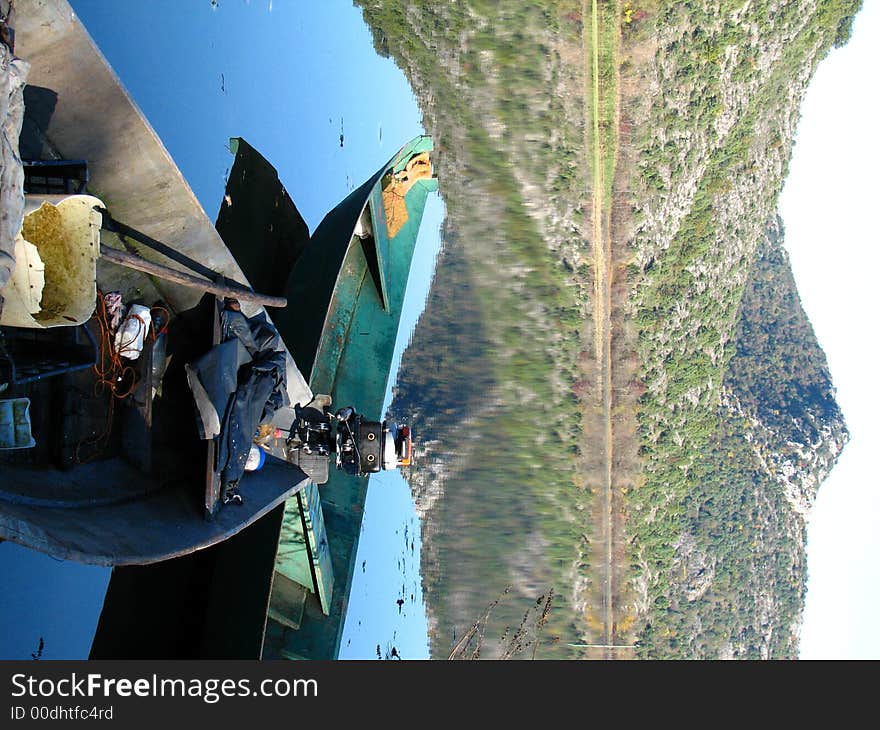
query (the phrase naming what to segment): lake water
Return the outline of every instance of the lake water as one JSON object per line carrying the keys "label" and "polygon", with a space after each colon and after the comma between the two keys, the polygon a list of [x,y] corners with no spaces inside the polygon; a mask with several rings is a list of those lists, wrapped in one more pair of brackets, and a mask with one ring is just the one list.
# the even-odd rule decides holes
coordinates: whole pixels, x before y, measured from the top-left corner
{"label": "lake water", "polygon": [[[216,218],[233,158],[227,147],[229,137],[242,136],[275,166],[287,190],[312,232],[325,214],[408,140],[424,132],[416,101],[401,71],[389,60],[377,56],[359,10],[346,0],[279,2],[268,0],[126,3],[91,0],[71,0],[73,8],[174,159],[211,221]],[[395,647],[403,658],[427,657],[427,630],[419,572],[420,530],[407,483],[397,473],[385,473],[371,481],[341,652],[342,658],[372,658]],[[1,543],[0,558],[5,585],[0,617],[17,632],[3,632],[1,658],[28,658],[44,636],[44,659],[87,657],[110,570],[61,562],[8,543]],[[439,196],[430,197],[413,266],[395,359],[395,366],[427,296],[444,210]],[[408,595],[403,610],[396,602],[402,591]]]}

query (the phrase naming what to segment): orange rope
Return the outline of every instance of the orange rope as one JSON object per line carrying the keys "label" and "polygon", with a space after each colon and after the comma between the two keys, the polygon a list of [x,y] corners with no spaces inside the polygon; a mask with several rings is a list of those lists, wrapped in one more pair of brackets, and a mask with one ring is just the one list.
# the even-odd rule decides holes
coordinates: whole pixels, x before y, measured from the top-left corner
{"label": "orange rope", "polygon": [[[94,438],[81,440],[75,448],[76,461],[82,463],[80,456],[80,448],[84,445],[97,445],[96,451],[86,461],[98,455],[105,447],[111,433],[116,400],[122,400],[133,392],[138,382],[137,375],[133,367],[125,363],[123,357],[118,353],[136,342],[143,328],[147,330],[144,337],[144,342],[153,342],[157,336],[152,327],[138,318],[138,330],[131,339],[121,339],[118,349],[114,345],[115,334],[111,328],[104,294],[98,289],[96,309],[92,316],[97,319],[100,336],[99,354],[93,369],[97,377],[94,387],[94,394],[97,399],[105,392],[110,392],[106,424],[103,432]],[[170,314],[163,306],[152,307],[166,313],[166,322],[161,331],[166,331]],[[121,321],[117,330],[121,330],[127,321],[134,316],[128,315]]]}
{"label": "orange rope", "polygon": [[[158,333],[152,327],[150,331],[151,339],[153,342],[157,339],[159,335],[167,333],[171,315],[169,310],[165,307],[157,304],[150,308],[151,316],[153,316],[153,311],[157,310],[165,313],[164,323]],[[155,324],[155,316],[153,321]]]}
{"label": "orange rope", "polygon": [[[96,312],[100,333],[100,350],[99,357],[94,367],[98,379],[95,385],[95,394],[99,395],[102,390],[107,389],[116,398],[123,399],[132,392],[137,382],[136,372],[130,365],[126,365],[114,346],[114,334],[111,329],[105,300],[103,294],[99,291]],[[123,350],[135,342],[143,324],[139,324],[139,330],[133,338],[127,341],[120,341],[119,351]],[[117,329],[122,329],[130,317],[125,317]],[[128,386],[121,385],[128,379]]]}

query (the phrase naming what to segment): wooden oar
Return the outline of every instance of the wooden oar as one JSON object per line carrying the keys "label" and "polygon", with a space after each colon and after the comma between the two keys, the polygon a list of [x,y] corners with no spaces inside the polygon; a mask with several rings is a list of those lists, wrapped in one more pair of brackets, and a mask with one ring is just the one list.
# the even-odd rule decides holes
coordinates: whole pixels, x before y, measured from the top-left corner
{"label": "wooden oar", "polygon": [[103,244],[100,247],[100,256],[110,262],[146,273],[185,286],[214,294],[220,297],[230,297],[245,302],[253,302],[268,307],[284,308],[287,304],[286,298],[257,293],[245,287],[232,283],[212,281],[201,277],[194,276],[182,271],[149,261],[131,253],[110,247]]}

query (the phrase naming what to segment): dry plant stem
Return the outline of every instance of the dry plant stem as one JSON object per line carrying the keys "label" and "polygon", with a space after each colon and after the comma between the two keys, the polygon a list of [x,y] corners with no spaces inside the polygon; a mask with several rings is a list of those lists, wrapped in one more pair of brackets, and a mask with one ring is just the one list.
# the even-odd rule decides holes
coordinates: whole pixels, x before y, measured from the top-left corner
{"label": "dry plant stem", "polygon": [[[535,660],[539,643],[539,636],[549,617],[554,593],[552,587],[546,595],[539,596],[534,605],[526,610],[516,631],[511,635],[511,627],[506,627],[501,638],[503,649],[499,659],[510,659],[532,647],[531,658]],[[479,659],[489,618],[493,609],[500,603],[501,599],[512,590],[509,586],[501,596],[490,604],[483,615],[476,621],[450,652],[448,659]],[[534,637],[530,639],[530,626]]]}
{"label": "dry plant stem", "polygon": [[497,606],[503,596],[509,594],[512,588],[508,586],[499,598],[494,600],[489,606],[483,616],[475,622],[462,638],[451,651],[448,659],[454,659],[467,648],[471,640],[480,629],[487,622],[492,610]]}
{"label": "dry plant stem", "polygon": [[[553,597],[553,588],[551,587],[548,593],[541,616],[536,624],[535,633],[535,639],[532,654],[532,659],[535,660],[540,638],[540,633],[546,623],[548,618]],[[539,605],[541,600],[539,599]]]}

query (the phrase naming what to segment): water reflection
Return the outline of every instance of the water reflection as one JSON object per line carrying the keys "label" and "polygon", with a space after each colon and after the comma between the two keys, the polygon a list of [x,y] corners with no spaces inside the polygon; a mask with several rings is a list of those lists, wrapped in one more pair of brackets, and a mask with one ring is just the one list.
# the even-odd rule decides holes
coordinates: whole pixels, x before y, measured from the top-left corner
{"label": "water reflection", "polygon": [[[786,265],[762,272],[762,246],[780,244],[771,218],[790,150],[800,96],[817,57],[846,38],[855,3],[802,21],[749,3],[728,18],[717,5],[668,4],[659,12],[631,3],[467,2],[413,5],[399,0],[359,0],[379,46],[408,67],[441,155],[440,174],[449,212],[435,285],[405,361],[393,409],[414,414],[428,459],[413,480],[419,511],[426,516],[423,567],[434,654],[442,655],[491,606],[484,656],[504,656],[498,637],[518,623],[538,592],[553,587],[556,598],[542,639],[541,657],[606,657],[622,648],[647,656],[792,656],[803,598],[803,508],[779,497],[779,485],[791,483],[766,463],[815,440],[802,421],[816,419],[827,433],[812,465],[798,464],[796,478],[806,493],[822,478],[845,440],[839,408],[816,409],[810,389],[833,401],[823,352],[811,338],[794,336],[788,323],[804,319],[796,299],[762,280],[789,281]],[[773,411],[794,430],[761,434],[762,448],[742,416],[773,431],[763,408],[781,391],[787,404]],[[739,310],[747,278],[763,296],[760,326]],[[739,319],[741,351],[761,354],[728,369]],[[794,374],[810,370],[809,388]],[[769,622],[757,606],[773,605]],[[782,361],[790,372],[771,373]]]}

